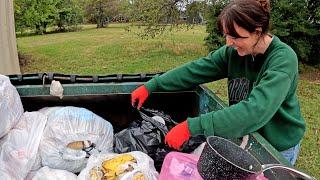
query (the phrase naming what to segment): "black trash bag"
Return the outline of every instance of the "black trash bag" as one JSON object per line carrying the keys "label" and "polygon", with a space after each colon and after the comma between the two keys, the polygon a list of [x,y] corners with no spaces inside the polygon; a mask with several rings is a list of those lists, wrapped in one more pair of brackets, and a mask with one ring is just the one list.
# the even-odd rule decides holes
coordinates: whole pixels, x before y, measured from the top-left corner
{"label": "black trash bag", "polygon": [[[128,128],[114,134],[114,152],[119,153],[124,153],[134,151],[141,151],[147,154],[154,160],[155,168],[160,171],[165,155],[172,151],[176,151],[165,144],[164,139],[165,136],[171,128],[172,128],[179,123],[173,121],[169,115],[167,115],[160,111],[149,109],[141,108],[140,112],[140,119],[137,120],[131,123]],[[181,152],[189,153],[198,147],[201,143],[205,142],[205,136],[197,136],[190,138],[190,140],[183,144]],[[151,117],[160,116],[165,121],[165,125]]]}

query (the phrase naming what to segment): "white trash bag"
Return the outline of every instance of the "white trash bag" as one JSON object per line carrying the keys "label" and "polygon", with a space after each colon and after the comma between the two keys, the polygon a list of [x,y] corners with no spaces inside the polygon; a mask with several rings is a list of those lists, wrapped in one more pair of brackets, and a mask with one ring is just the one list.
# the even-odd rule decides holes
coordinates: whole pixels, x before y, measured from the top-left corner
{"label": "white trash bag", "polygon": [[31,169],[31,171],[35,171],[41,168],[42,167],[41,160],[40,151],[38,151],[36,155],[35,161]]}
{"label": "white trash bag", "polygon": [[132,151],[132,152],[120,154],[111,153],[109,154],[97,154],[90,157],[87,164],[86,168],[82,170],[78,176],[78,180],[101,180],[103,176],[106,179],[129,180],[139,179],[152,180],[157,180],[159,175],[154,166],[154,161],[146,154],[142,152],[138,151]]}
{"label": "white trash bag", "polygon": [[15,87],[11,84],[10,80],[7,76],[1,75],[0,76],[0,138],[7,134],[18,122],[20,119],[24,111],[22,103],[19,95]]}
{"label": "white trash bag", "polygon": [[35,174],[32,179],[33,180],[76,180],[77,178],[78,177],[74,174],[70,172],[65,170],[55,169],[50,168],[46,166],[44,167],[43,167],[35,173]]}
{"label": "white trash bag", "polygon": [[37,154],[40,142],[47,119],[48,118],[41,113],[37,112],[25,112],[22,116],[19,122],[16,127],[9,132],[6,137],[6,140],[2,146],[0,154],[0,175],[5,176],[12,177],[9,179],[24,179],[33,167],[35,163],[37,158]]}
{"label": "white trash bag", "polygon": [[42,165],[45,166],[56,169],[61,169],[76,173],[81,171],[86,165],[89,156],[98,153],[112,152],[113,148],[113,129],[112,124],[90,111],[84,108],[73,107],[69,106],[70,107],[63,107],[57,108],[55,107],[43,109],[39,111],[48,115],[48,120],[40,146],[40,153],[42,161]]}
{"label": "white trash bag", "polygon": [[39,110],[39,112],[43,113],[44,115],[48,116],[56,111],[62,109],[60,108],[64,108],[61,106],[57,106],[53,107],[45,107]]}
{"label": "white trash bag", "polygon": [[5,137],[0,138],[0,151],[1,153],[2,145],[6,142],[7,138],[7,135],[3,136]]}

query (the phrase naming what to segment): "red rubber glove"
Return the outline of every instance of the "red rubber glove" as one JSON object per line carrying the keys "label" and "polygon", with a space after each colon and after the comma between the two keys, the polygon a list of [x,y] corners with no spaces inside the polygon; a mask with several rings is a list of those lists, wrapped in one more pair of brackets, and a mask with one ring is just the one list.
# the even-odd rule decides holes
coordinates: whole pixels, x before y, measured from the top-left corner
{"label": "red rubber glove", "polygon": [[177,125],[169,131],[165,137],[165,142],[171,147],[175,149],[179,150],[180,148],[183,144],[185,142],[189,139],[191,135],[189,130],[187,121],[183,121],[183,122]]}
{"label": "red rubber glove", "polygon": [[140,109],[142,105],[149,95],[149,93],[147,89],[143,84],[142,86],[141,86],[134,90],[131,94],[131,103],[134,108],[137,102],[138,103],[137,108],[138,109]]}

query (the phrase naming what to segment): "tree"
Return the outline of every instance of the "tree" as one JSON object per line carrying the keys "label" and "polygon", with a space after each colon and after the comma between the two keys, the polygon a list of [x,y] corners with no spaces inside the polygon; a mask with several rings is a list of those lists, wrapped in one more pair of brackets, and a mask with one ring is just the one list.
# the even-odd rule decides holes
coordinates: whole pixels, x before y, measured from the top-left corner
{"label": "tree", "polygon": [[320,63],[319,58],[313,58],[320,56],[319,51],[319,43],[320,39],[319,24],[320,22],[318,17],[317,19],[317,12],[320,7],[319,1],[309,0],[272,0],[271,2],[272,12],[271,16],[272,22],[272,33],[276,34],[279,38],[288,44],[294,49],[297,54],[300,61],[311,65],[315,65]]}
{"label": "tree", "polygon": [[309,0],[308,3],[308,9],[310,17],[309,18],[309,22],[310,22],[312,27],[318,32],[314,37],[308,39],[311,45],[311,48],[309,58],[309,63],[315,65],[319,65],[320,63],[320,31],[320,1],[313,1]]}
{"label": "tree", "polygon": [[58,31],[67,31],[75,29],[78,24],[83,22],[84,14],[83,16],[83,11],[78,0],[62,0],[56,5],[58,14],[56,18],[55,23],[58,27]]}
{"label": "tree", "polygon": [[51,25],[52,25],[55,19],[56,19],[57,13],[56,5],[61,1],[59,0],[16,0],[14,1],[16,25],[17,30],[25,30],[26,28],[35,29],[36,34],[42,34],[46,32],[46,28]]}
{"label": "tree", "polygon": [[217,26],[218,18],[218,17],[222,10],[229,2],[228,0],[213,0],[210,5],[208,9],[209,9],[207,15],[207,24],[206,31],[209,33],[205,40],[206,45],[209,51],[215,50],[222,46],[225,42],[224,38],[223,38],[221,33]]}
{"label": "tree", "polygon": [[88,1],[85,9],[86,13],[86,17],[92,22],[97,23],[97,28],[101,28],[106,27],[112,18],[113,17],[117,15],[119,10],[118,10],[120,2],[121,1],[115,0],[92,0]]}
{"label": "tree", "polygon": [[18,31],[22,32],[32,24],[32,20],[31,15],[33,13],[27,13],[27,10],[29,5],[25,4],[24,1],[20,0],[15,0],[14,3],[14,9],[15,23],[15,27],[16,31]]}
{"label": "tree", "polygon": [[[141,28],[143,26],[143,31],[139,35],[144,38],[153,37],[161,34],[167,30],[171,31],[174,27],[175,28],[185,27],[185,24],[181,24],[182,17],[185,13],[186,6],[194,1],[186,0],[160,0],[156,1],[152,0],[134,0],[129,3],[128,10],[129,16],[133,22],[138,22]],[[199,6],[189,6],[188,11],[193,13],[192,9]],[[186,25],[186,27],[190,27],[190,25]]]}
{"label": "tree", "polygon": [[195,1],[191,3],[186,5],[186,10],[187,22],[193,24],[197,24],[202,23],[204,22],[204,18],[203,16],[205,12],[207,6],[208,5],[204,2]]}

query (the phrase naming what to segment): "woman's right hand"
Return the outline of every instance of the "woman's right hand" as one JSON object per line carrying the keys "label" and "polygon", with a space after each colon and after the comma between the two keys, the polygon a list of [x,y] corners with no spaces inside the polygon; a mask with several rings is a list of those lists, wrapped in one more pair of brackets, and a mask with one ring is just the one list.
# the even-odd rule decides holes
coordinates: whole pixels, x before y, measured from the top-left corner
{"label": "woman's right hand", "polygon": [[149,95],[149,93],[147,89],[143,84],[142,86],[141,86],[134,90],[131,94],[131,103],[133,107],[137,107],[137,109],[139,109],[143,106],[142,105]]}

